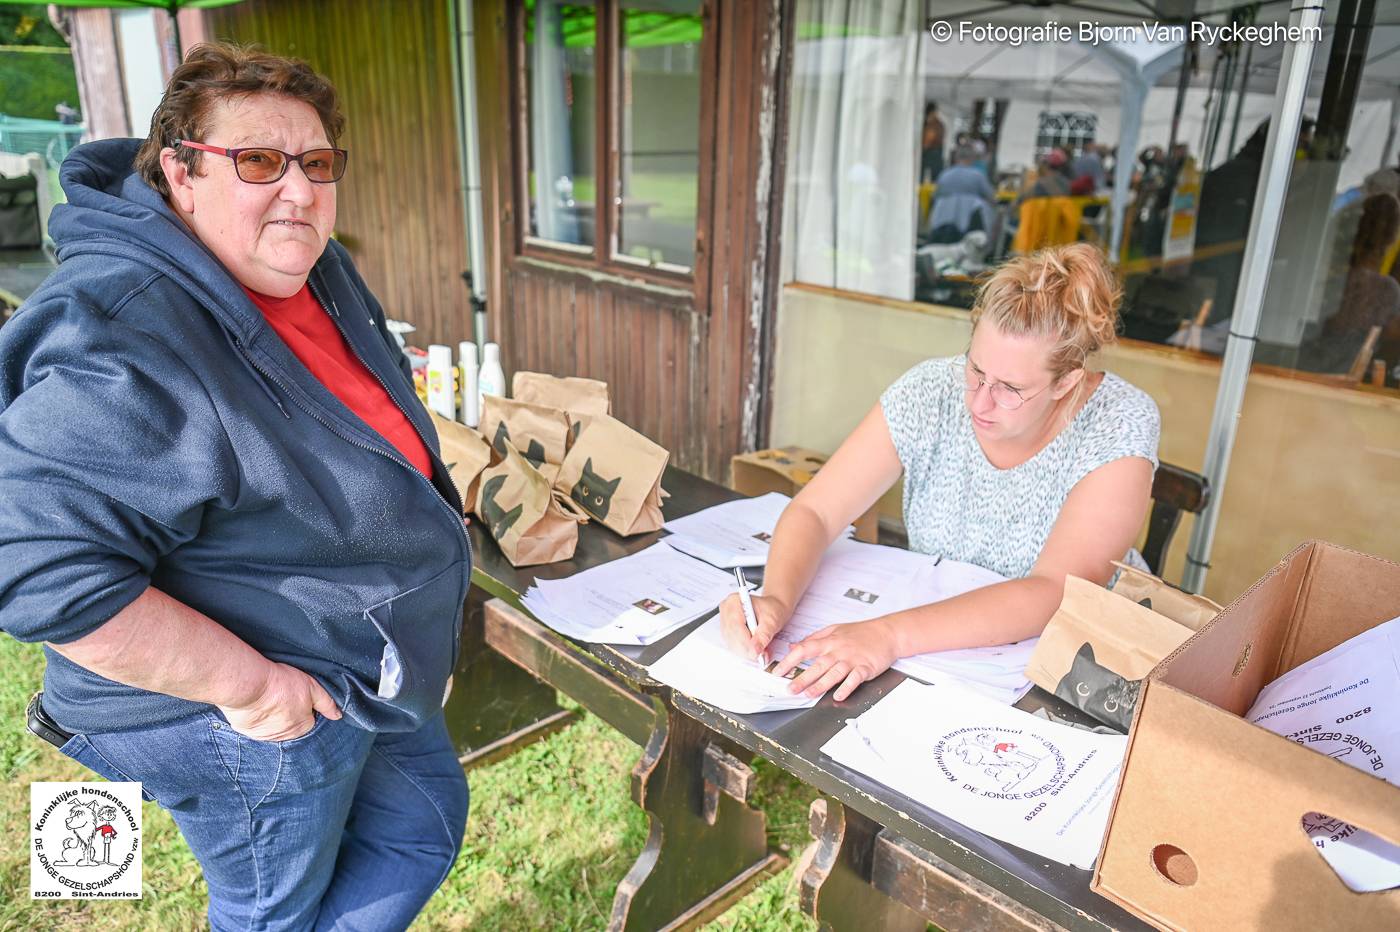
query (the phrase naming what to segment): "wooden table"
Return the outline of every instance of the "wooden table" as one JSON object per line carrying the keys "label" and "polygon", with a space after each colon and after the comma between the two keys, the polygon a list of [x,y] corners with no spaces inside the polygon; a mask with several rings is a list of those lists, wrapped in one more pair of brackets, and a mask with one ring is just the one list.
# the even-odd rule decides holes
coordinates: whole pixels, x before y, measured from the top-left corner
{"label": "wooden table", "polygon": [[[493,670],[502,657],[573,698],[644,747],[633,777],[633,797],[651,818],[647,846],[615,895],[610,928],[651,929],[693,925],[712,917],[785,863],[766,848],[763,814],[746,803],[754,777],[746,761],[759,754],[808,783],[820,794],[810,809],[816,850],[800,879],[802,908],[833,929],[923,929],[929,920],[947,929],[994,928],[1144,929],[1144,925],[1110,902],[1088,892],[1089,873],[1051,862],[976,832],[824,756],[819,749],[849,718],[867,709],[905,677],[890,670],[838,704],[828,695],[810,710],[734,715],[650,680],[645,669],[701,623],[702,619],[645,648],[575,643],[525,615],[519,598],[534,579],[558,579],[646,548],[660,533],[624,539],[596,525],[584,526],[574,559],[541,567],[512,568],[489,538],[473,523],[474,583],[494,598],[469,616],[467,643],[483,642],[494,649],[485,658],[464,656],[449,712],[466,704],[501,707],[516,715],[510,734],[527,741],[559,723],[551,689],[532,684],[539,705],[487,693],[493,681],[463,683],[484,665]],[[677,517],[739,496],[732,491],[671,468],[664,477],[666,517]],[[1018,705],[1028,711],[1045,705],[1066,718],[1079,713],[1036,689]],[[499,754],[511,743],[502,727],[476,726]],[[540,715],[537,726],[524,721],[527,706]]]}

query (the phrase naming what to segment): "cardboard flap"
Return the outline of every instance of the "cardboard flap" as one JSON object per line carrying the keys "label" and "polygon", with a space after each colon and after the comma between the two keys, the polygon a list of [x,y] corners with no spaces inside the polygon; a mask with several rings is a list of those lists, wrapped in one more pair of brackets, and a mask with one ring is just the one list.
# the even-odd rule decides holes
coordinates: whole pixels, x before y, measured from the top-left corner
{"label": "cardboard flap", "polygon": [[[1160,680],[1148,680],[1143,693],[1112,818],[1095,875],[1093,888],[1165,929],[1246,928],[1400,928],[1400,889],[1368,894],[1350,891],[1314,848],[1301,825],[1303,815],[1319,811],[1340,819],[1351,819],[1369,831],[1400,845],[1400,788],[1220,711]],[[1181,793],[1189,785],[1199,791]]]}
{"label": "cardboard flap", "polygon": [[[1294,633],[1280,660],[1279,675],[1400,614],[1400,564],[1317,540],[1303,546],[1313,547],[1306,590],[1294,627]],[[1357,585],[1355,581],[1365,579],[1365,585]]]}
{"label": "cardboard flap", "polygon": [[1276,566],[1159,665],[1150,675],[1237,715],[1244,715],[1260,690],[1279,675],[1284,648],[1297,621],[1294,616],[1311,557],[1311,545],[1305,545]]}

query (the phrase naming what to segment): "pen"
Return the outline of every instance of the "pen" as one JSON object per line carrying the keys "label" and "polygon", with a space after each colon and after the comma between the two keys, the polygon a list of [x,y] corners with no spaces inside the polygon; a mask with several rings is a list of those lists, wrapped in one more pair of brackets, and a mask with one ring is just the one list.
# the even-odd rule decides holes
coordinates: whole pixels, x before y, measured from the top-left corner
{"label": "pen", "polygon": [[[750,585],[743,575],[741,568],[735,567],[733,571],[739,588],[739,593],[747,630],[751,636],[757,634],[757,622],[751,598],[749,593]],[[760,667],[767,667],[766,658],[761,652],[756,659]]]}

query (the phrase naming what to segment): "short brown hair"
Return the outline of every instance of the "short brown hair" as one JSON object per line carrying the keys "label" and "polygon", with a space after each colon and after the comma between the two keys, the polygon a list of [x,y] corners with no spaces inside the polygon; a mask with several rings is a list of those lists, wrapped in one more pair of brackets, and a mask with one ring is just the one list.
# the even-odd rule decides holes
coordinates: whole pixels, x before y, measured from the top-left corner
{"label": "short brown hair", "polygon": [[[174,71],[152,119],[149,134],[137,153],[134,167],[145,181],[167,198],[171,194],[160,163],[161,150],[183,139],[203,142],[210,110],[218,100],[261,94],[278,94],[304,101],[316,110],[331,146],[335,146],[344,130],[345,119],[339,108],[338,94],[332,83],[301,60],[274,55],[258,47],[219,42],[196,45]],[[195,172],[201,152],[186,148],[176,148],[176,157]]]}
{"label": "short brown hair", "polygon": [[1012,260],[997,268],[980,290],[971,315],[973,326],[985,318],[1007,334],[1047,337],[1055,342],[1047,365],[1056,379],[1084,366],[1088,356],[1116,340],[1122,289],[1100,250],[1089,243],[1080,243],[1047,248]]}

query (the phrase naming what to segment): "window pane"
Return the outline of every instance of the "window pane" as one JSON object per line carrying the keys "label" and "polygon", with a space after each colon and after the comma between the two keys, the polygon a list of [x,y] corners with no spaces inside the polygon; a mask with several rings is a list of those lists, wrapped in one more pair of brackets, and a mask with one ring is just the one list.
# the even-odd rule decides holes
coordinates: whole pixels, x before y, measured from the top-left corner
{"label": "window pane", "polygon": [[593,3],[562,3],[557,0],[527,0],[525,15],[525,57],[527,104],[529,236],[565,244],[592,246],[595,241],[595,143],[597,88],[595,65],[596,13]]}
{"label": "window pane", "polygon": [[619,155],[618,254],[652,262],[690,268],[694,263],[699,157],[700,56],[702,29],[699,0],[624,0],[620,12],[620,58]]}

